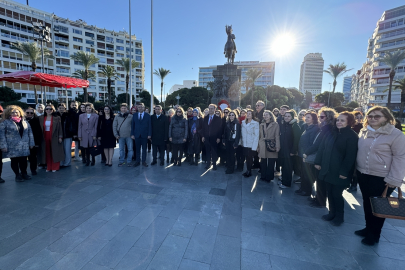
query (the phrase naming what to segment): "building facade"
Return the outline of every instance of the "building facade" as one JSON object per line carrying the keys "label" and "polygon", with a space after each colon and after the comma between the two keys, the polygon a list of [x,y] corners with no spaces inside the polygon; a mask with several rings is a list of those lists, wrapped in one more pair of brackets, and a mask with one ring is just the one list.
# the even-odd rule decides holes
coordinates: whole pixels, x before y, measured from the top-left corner
{"label": "building facade", "polygon": [[[130,42],[132,47],[132,58],[140,64],[132,72],[132,92],[138,100],[139,94],[144,87],[144,61],[142,41],[136,39],[135,35],[129,36],[128,32],[102,29],[88,24],[81,20],[73,21],[12,1],[0,0],[1,49],[0,64],[1,62],[0,73],[3,74],[23,70],[31,71],[29,58],[10,48],[13,42],[35,42],[31,22],[39,22],[51,28],[51,42],[44,44],[51,52],[56,59],[45,59],[44,68],[44,73],[66,76],[71,76],[75,71],[84,69],[81,63],[74,61],[69,57],[79,51],[85,51],[93,54],[100,59],[98,64],[93,65],[90,69],[96,76],[96,80],[90,80],[90,85],[88,89],[89,95],[100,101],[106,101],[108,96],[107,87],[107,80],[97,72],[107,65],[114,66],[119,75],[120,79],[113,82],[112,91],[117,95],[126,92],[125,85],[125,78],[126,74],[121,66],[117,65],[116,61],[122,58],[129,58]],[[21,101],[31,104],[35,103],[34,90],[33,85],[3,82],[0,85],[8,86],[23,95]],[[66,93],[64,89],[46,87],[46,99],[66,101]],[[67,91],[68,100],[74,100],[79,94],[83,94],[83,90],[79,88],[74,88]],[[42,63],[39,59],[36,71],[41,72]],[[37,90],[41,87],[37,86]]]}
{"label": "building facade", "polygon": [[352,80],[352,76],[347,76],[343,78],[343,84],[342,91],[344,95],[344,103],[346,104],[350,102],[351,100],[351,90]]}
{"label": "building facade", "polygon": [[[387,99],[388,95],[387,91],[389,83],[389,79],[390,67],[378,60],[387,52],[392,52],[398,50],[405,50],[405,5],[385,11],[377,22],[376,27],[371,37],[368,41],[367,59],[362,68],[358,71],[356,75],[360,81],[367,82],[363,85],[359,82],[358,89],[353,87],[352,83],[351,97],[356,101],[365,109],[375,105],[379,105],[386,106],[388,101]],[[400,102],[400,91],[392,91],[391,101],[393,110],[399,110]],[[396,73],[394,80],[402,79],[405,75],[405,61],[402,61],[396,69]]]}
{"label": "building facade", "polygon": [[[261,70],[262,74],[255,82],[255,85],[265,87],[274,85],[275,67],[275,62],[270,62],[248,61],[235,61],[234,64],[238,66],[238,69],[241,69],[241,93],[246,93],[246,89],[244,83],[247,77],[246,72],[250,69],[257,69]],[[203,87],[207,87],[207,82],[214,81],[214,77],[212,75],[212,71],[216,70],[216,66],[211,66],[207,67],[199,67],[199,86]]]}
{"label": "building facade", "polygon": [[176,91],[183,88],[187,88],[191,89],[193,87],[197,87],[199,86],[199,82],[195,80],[183,80],[183,84],[182,85],[178,84],[173,85],[170,89],[169,92],[169,94],[171,94]]}
{"label": "building facade", "polygon": [[316,95],[321,93],[322,89],[322,85],[324,65],[324,60],[321,53],[310,53],[305,56],[300,69],[300,74],[299,91],[305,95],[307,91],[312,93],[312,97],[315,98]]}

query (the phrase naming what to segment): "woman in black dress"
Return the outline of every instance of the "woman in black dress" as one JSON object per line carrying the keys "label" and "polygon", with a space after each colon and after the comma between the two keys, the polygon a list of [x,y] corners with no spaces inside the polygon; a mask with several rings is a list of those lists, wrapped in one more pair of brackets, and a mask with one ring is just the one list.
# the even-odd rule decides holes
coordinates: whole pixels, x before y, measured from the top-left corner
{"label": "woman in black dress", "polygon": [[104,153],[106,157],[106,161],[105,166],[112,166],[112,160],[114,153],[114,149],[116,146],[116,139],[113,133],[113,127],[114,115],[111,107],[107,105],[104,108],[104,115],[100,116],[99,118],[97,134],[98,139],[101,141],[101,144],[104,149]]}

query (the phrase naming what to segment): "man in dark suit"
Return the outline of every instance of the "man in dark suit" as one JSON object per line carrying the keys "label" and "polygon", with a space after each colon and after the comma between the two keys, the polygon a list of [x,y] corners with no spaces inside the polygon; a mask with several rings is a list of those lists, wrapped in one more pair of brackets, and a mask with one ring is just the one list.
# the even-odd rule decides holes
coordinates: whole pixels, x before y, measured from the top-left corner
{"label": "man in dark suit", "polygon": [[203,132],[202,136],[202,140],[205,146],[206,150],[207,166],[204,168],[208,170],[211,166],[211,161],[212,159],[213,170],[217,170],[216,162],[218,157],[217,150],[217,146],[220,142],[222,137],[222,123],[221,118],[215,115],[215,111],[217,106],[214,104],[209,104],[209,113],[204,119],[202,132]]}
{"label": "man in dark suit", "polygon": [[152,132],[151,123],[151,118],[149,114],[144,111],[145,107],[143,103],[139,103],[137,106],[138,110],[133,116],[132,120],[131,131],[131,138],[135,140],[136,146],[136,152],[137,150],[136,158],[135,167],[140,165],[140,157],[141,159],[140,152],[142,146],[142,165],[145,167],[149,167],[146,163],[147,142],[151,137]]}
{"label": "man in dark suit", "polygon": [[164,166],[164,156],[165,148],[168,138],[168,133],[169,123],[167,118],[162,112],[162,107],[158,104],[155,108],[155,114],[152,115],[151,118],[152,133],[151,138],[152,139],[153,159],[151,165],[157,164],[157,152],[159,152],[160,166]]}

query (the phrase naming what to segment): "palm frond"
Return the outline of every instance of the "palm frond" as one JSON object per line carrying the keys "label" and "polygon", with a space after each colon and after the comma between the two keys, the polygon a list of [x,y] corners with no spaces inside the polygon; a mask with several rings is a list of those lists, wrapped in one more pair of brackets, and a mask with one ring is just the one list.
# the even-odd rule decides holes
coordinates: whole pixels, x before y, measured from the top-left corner
{"label": "palm frond", "polygon": [[135,61],[135,60],[130,61],[130,59],[128,58],[122,58],[118,60],[117,59],[116,64],[117,64],[123,67],[126,73],[129,73],[130,69],[130,62],[131,64],[131,68],[135,68],[139,66],[140,63]]}
{"label": "palm frond", "polygon": [[384,63],[389,66],[390,66],[391,69],[395,69],[404,59],[405,61],[405,51],[397,50],[398,51],[390,52],[385,52],[384,56],[379,58],[377,58],[377,60]]}
{"label": "palm frond", "polygon": [[353,69],[347,69],[347,65],[343,62],[341,63],[337,63],[336,65],[330,64],[329,66],[324,72],[328,74],[336,80],[336,78],[337,78],[347,72]]}
{"label": "palm frond", "polygon": [[69,57],[75,61],[77,61],[81,62],[84,67],[85,70],[87,70],[93,65],[98,63],[99,62],[99,58],[98,58],[94,55],[88,52],[79,51]]}
{"label": "palm frond", "polygon": [[114,67],[109,65],[105,66],[107,67],[103,67],[99,73],[106,77],[110,79],[119,80],[120,80],[119,73],[116,72]]}
{"label": "palm frond", "polygon": [[251,79],[253,84],[254,84],[254,83],[258,78],[262,76],[262,71],[258,69],[253,69],[253,68],[246,71],[246,76],[250,78]]}
{"label": "palm frond", "polygon": [[170,73],[172,72],[169,70],[167,70],[163,68],[159,68],[158,70],[155,69],[153,74],[159,77],[163,83],[164,78]]}
{"label": "palm frond", "polygon": [[[11,44],[11,49],[13,49],[18,51],[24,55],[28,56],[30,62],[34,62],[40,59],[41,59],[42,54],[41,53],[41,49],[36,42],[17,42]],[[47,47],[43,47],[44,57],[45,58],[54,58],[54,57],[51,52]]]}
{"label": "palm frond", "polygon": [[[84,74],[86,74],[85,70],[78,70],[73,73],[72,72],[72,77],[82,79],[86,79],[86,75]],[[87,75],[87,80],[96,80],[96,77],[94,73],[92,72],[88,72]]]}

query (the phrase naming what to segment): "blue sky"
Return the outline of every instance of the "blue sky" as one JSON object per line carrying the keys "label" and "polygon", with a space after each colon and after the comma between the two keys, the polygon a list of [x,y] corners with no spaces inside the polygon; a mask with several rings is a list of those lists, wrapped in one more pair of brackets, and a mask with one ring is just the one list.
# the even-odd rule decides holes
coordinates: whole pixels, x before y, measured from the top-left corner
{"label": "blue sky", "polygon": [[[248,1],[244,0],[154,0],[154,68],[163,67],[172,71],[165,80],[167,92],[173,84],[181,84],[183,80],[198,79],[198,67],[203,66],[225,64],[223,49],[226,42],[225,24],[232,24],[238,50],[235,61],[276,61],[275,84],[286,87],[298,87],[299,83],[300,64],[307,53],[314,52],[322,52],[325,62],[325,66],[339,62],[345,62],[349,68],[359,69],[366,58],[367,44],[368,39],[372,34],[378,20],[384,11],[404,4],[404,0],[369,0],[365,1],[347,0],[302,0],[298,1],[286,0],[281,1],[259,0]],[[73,20],[80,19],[98,27],[116,30],[128,29],[128,0],[75,0],[65,1],[43,0],[29,0],[30,6]],[[132,33],[143,41],[145,57],[145,88],[150,91],[150,0],[132,0]],[[273,40],[283,33],[290,33],[296,39],[296,46],[289,54],[281,57],[270,49]],[[323,90],[329,90],[329,84],[333,80],[324,73]],[[160,90],[160,81],[154,77],[155,96]],[[343,78],[338,80],[337,91],[341,91]],[[17,2],[26,3],[26,0],[18,0]]]}

